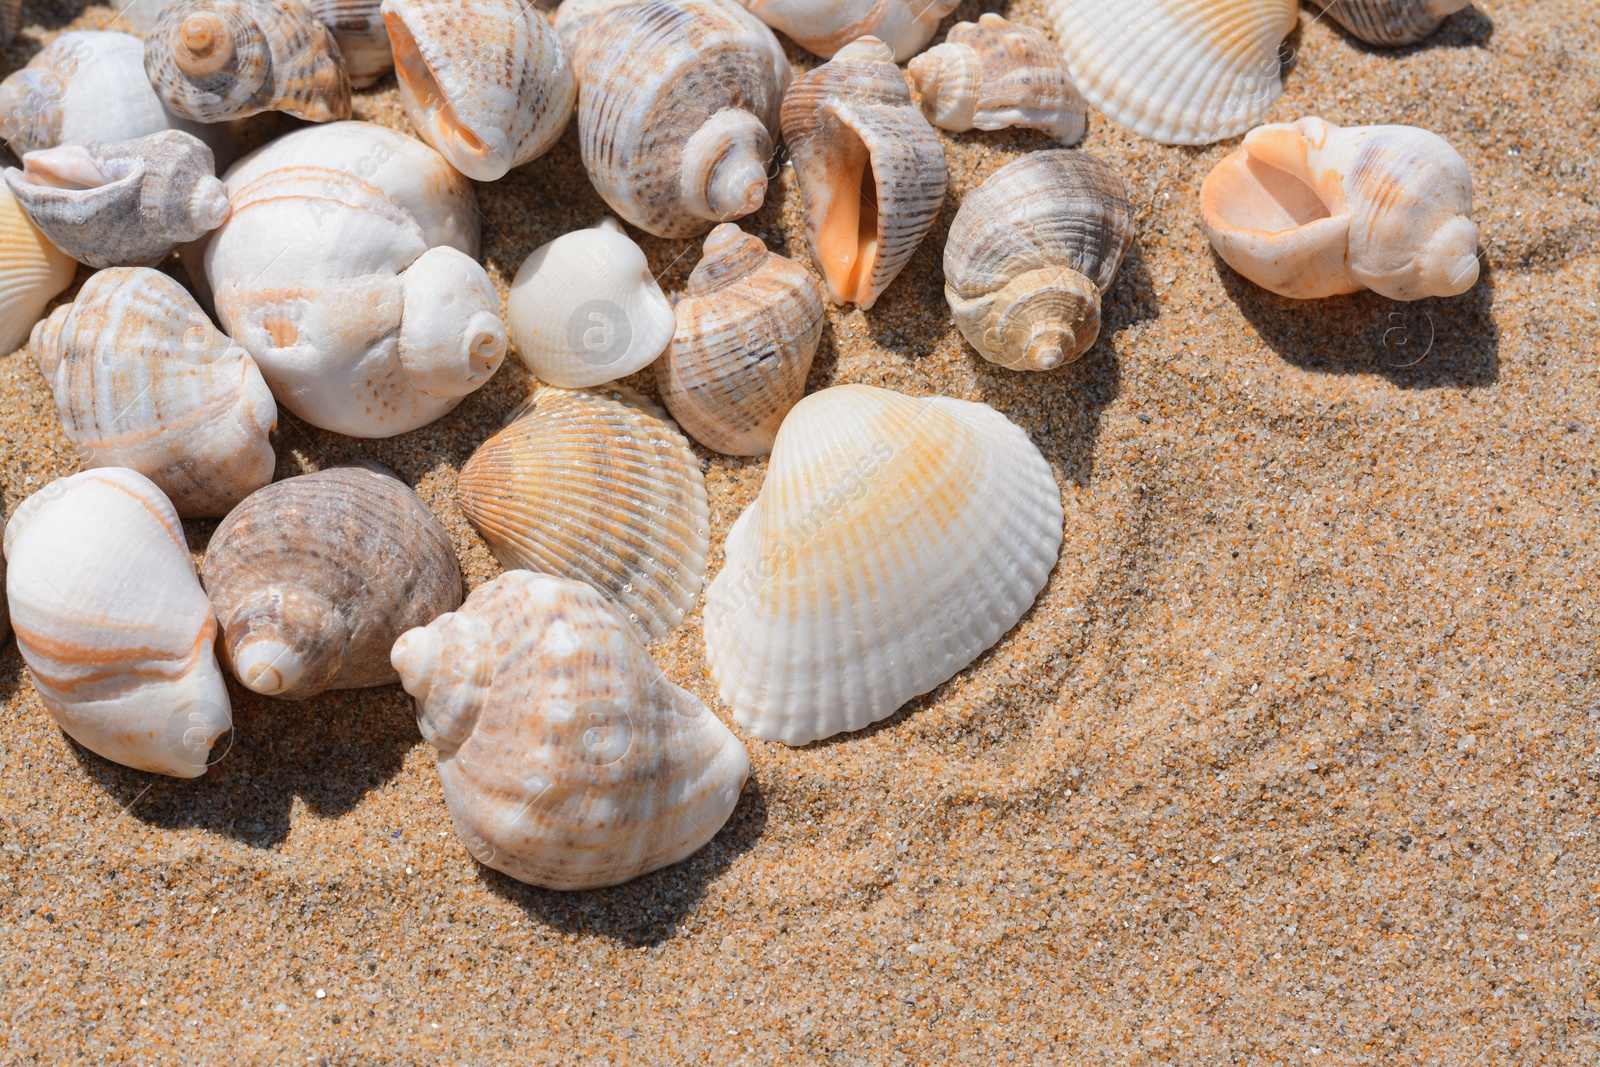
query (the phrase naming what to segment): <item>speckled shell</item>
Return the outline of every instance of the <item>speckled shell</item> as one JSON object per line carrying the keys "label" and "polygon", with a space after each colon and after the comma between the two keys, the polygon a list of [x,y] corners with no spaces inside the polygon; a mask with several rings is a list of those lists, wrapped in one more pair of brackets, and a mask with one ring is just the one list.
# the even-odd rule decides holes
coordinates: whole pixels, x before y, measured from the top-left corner
{"label": "speckled shell", "polygon": [[130,34],[105,31],[72,31],[61,35],[0,84],[0,135],[16,155],[65,143],[115,141],[140,137],[174,127],[175,119],[163,107],[143,70],[144,43]]}
{"label": "speckled shell", "polygon": [[963,336],[988,360],[1014,369],[1041,371],[1075,361],[1094,344],[1100,329],[1101,297],[1109,288],[1137,230],[1125,183],[1108,165],[1082,151],[1054,150],[1029,154],[999,170],[964,198],[945,244],[944,263],[946,297]]}
{"label": "speckled shell", "polygon": [[730,222],[717,227],[706,239],[704,253],[675,309],[676,329],[669,354],[656,363],[658,388],[669,410],[686,433],[707,447],[726,454],[757,455],[770,451],[782,419],[804,394],[807,377],[825,322],[823,293],[811,273],[793,261],[769,252],[763,242]]}
{"label": "speckled shell", "polygon": [[[937,134],[913,103],[903,76],[886,45],[868,36],[838,51],[831,61],[798,78],[782,104],[782,128],[804,199],[807,238],[812,260],[826,279],[830,301],[869,309],[906,264],[933,225],[943,203],[947,179],[946,159]],[[869,233],[863,219],[877,219]]]}
{"label": "speckled shell", "polygon": [[609,206],[625,220],[656,236],[677,238],[703,235],[717,223],[749,215],[762,205],[777,128],[779,108],[790,79],[790,67],[780,44],[766,26],[730,0],[568,0],[559,10],[556,25],[567,48],[579,86],[577,115],[583,160],[593,185]]}
{"label": "speckled shell", "polygon": [[458,503],[505,567],[529,569],[588,582],[608,597],[648,641],[658,638],[683,621],[701,588],[708,548],[709,518],[703,475],[686,441],[664,416],[637,397],[616,389],[571,391],[541,388],[501,431],[482,444],[463,467],[458,482]]}
{"label": "speckled shell", "polygon": [[28,217],[7,186],[0,185],[0,354],[10,354],[25,340],[51,300],[71,284],[76,268],[74,261],[54,246]]}
{"label": "speckled shell", "polygon": [[212,744],[232,724],[229,699],[213,650],[217,628],[211,605],[198,582],[179,518],[158,487],[135,471],[103,467],[52,482],[23,502],[5,528],[7,599],[20,651],[32,673],[36,692],[56,723],[78,743],[108,759],[136,769],[185,778],[203,775]]}
{"label": "speckled shell", "polygon": [[614,885],[680,861],[710,841],[734,810],[749,770],[748,753],[729,729],[690,694],[667,680],[652,662],[632,629],[597,591],[577,581],[516,569],[475,590],[460,610],[401,636],[392,653],[404,686],[417,700],[419,729],[437,750],[441,784],[457,831],[476,860],[522,881],[552,889],[572,890]]}
{"label": "speckled shell", "polygon": [[301,0],[315,18],[331,31],[343,60],[351,85],[355,88],[365,88],[371,86],[393,67],[393,56],[389,37],[381,12],[381,0]]}
{"label": "speckled shell", "polygon": [[201,569],[207,593],[215,605],[227,659],[235,676],[253,691],[290,700],[304,699],[326,690],[377,686],[398,680],[388,655],[397,636],[456,608],[461,602],[461,575],[449,536],[418,496],[389,471],[365,466],[346,466],[293,477],[258,490],[231,512],[212,536]]}
{"label": "speckled shell", "polygon": [[922,111],[933,125],[958,133],[976,129],[991,131],[1014,127],[1039,129],[1065,145],[1074,144],[1085,136],[1087,107],[1072,82],[1064,60],[1049,39],[1035,29],[1011,23],[995,13],[984,13],[977,23],[962,22],[951,29],[943,43],[912,59],[908,69],[921,99]]}
{"label": "speckled shell", "polygon": [[1056,561],[1063,534],[1061,496],[1049,466],[1022,430],[987,405],[945,398],[913,398],[875,387],[852,385],[825,389],[800,401],[781,427],[759,495],[734,524],[726,541],[725,566],[709,586],[703,615],[708,660],[722,697],[747,733],[794,745],[865,727],[954,676],[1008,631],[1032,605]]}
{"label": "speckled shell", "polygon": [[1323,13],[1360,40],[1377,46],[1403,46],[1422,40],[1436,31],[1446,18],[1468,6],[1471,0],[1337,0],[1325,4],[1318,0],[1313,0]]}
{"label": "speckled shell", "polygon": [[745,7],[773,28],[783,33],[802,47],[823,58],[831,58],[839,49],[863,36],[871,35],[887,43],[893,51],[896,63],[903,63],[925,47],[941,21],[958,6],[960,0],[741,0]]}

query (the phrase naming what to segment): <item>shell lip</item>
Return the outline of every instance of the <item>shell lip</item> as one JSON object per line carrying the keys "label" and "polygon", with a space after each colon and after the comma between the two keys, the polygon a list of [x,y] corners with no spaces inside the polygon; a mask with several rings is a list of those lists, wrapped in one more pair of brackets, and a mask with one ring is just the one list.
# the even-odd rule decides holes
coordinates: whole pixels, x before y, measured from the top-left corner
{"label": "shell lip", "polygon": [[463,172],[478,180],[491,181],[503,176],[510,168],[508,162],[466,123],[457,112],[438,75],[402,14],[397,11],[384,11],[382,17],[391,41],[396,78],[405,92],[407,108],[419,128],[433,135],[427,139],[454,163],[461,162],[468,167]]}

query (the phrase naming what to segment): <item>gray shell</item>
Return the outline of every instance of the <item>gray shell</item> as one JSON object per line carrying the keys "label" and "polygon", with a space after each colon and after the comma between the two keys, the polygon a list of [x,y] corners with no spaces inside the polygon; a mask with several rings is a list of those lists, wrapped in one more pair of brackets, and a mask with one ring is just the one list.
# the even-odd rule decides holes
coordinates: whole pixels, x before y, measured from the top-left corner
{"label": "gray shell", "polygon": [[1403,46],[1422,40],[1435,32],[1446,18],[1467,6],[1469,0],[1315,0],[1324,14],[1342,26],[1355,37],[1367,43],[1380,46]]}

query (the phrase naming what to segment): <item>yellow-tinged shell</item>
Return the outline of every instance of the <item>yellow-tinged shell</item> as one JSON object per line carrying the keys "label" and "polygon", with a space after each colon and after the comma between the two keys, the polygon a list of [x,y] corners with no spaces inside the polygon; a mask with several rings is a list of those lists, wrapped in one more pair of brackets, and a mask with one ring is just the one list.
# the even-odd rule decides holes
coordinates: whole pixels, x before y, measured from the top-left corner
{"label": "yellow-tinged shell", "polygon": [[1380,46],[1403,46],[1422,40],[1436,31],[1446,18],[1468,6],[1471,0],[1331,0],[1325,3],[1320,0],[1312,0],[1322,8],[1322,13],[1342,26],[1361,41]]}
{"label": "yellow-tinged shell", "polygon": [[943,43],[914,58],[907,68],[919,93],[924,114],[937,127],[957,132],[975,129],[990,131],[1016,127],[1040,129],[1065,146],[1081,140],[1086,130],[1086,105],[1071,80],[1066,64],[1053,44],[1038,30],[1012,23],[993,13],[984,13],[977,23],[962,22],[951,29]]}
{"label": "yellow-tinged shell", "polygon": [[25,340],[50,301],[70,285],[77,266],[73,260],[54,246],[31,221],[9,189],[0,182],[0,354],[10,354]]}
{"label": "yellow-tinged shell", "polygon": [[940,22],[958,6],[959,0],[741,0],[745,7],[773,28],[783,33],[802,47],[823,58],[831,58],[839,49],[863,36],[871,35],[887,43],[893,51],[896,62],[904,62],[921,50],[935,33]]}

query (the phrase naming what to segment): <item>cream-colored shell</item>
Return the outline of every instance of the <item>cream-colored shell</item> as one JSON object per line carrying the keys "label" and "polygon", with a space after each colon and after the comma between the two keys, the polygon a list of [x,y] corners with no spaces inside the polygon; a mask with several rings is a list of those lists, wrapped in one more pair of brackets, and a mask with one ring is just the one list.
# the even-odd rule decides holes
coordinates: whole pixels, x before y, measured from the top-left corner
{"label": "cream-colored shell", "polygon": [[174,127],[176,119],[166,111],[144,72],[144,43],[130,34],[107,31],[73,31],[62,34],[0,84],[0,135],[19,158],[25,153],[66,143],[116,141],[140,137]]}
{"label": "cream-colored shell", "polygon": [[366,88],[375,83],[394,66],[389,36],[381,12],[381,0],[300,0],[313,16],[331,31],[343,60],[352,88]]}
{"label": "cream-colored shell", "polygon": [[515,569],[474,591],[461,609],[400,637],[391,654],[406,689],[417,699],[420,732],[437,749],[440,780],[456,829],[475,859],[522,881],[552,889],[577,890],[618,884],[682,860],[709,841],[732,814],[749,772],[748,754],[735,735],[697,699],[662,676],[631,628],[595,590],[577,581]]}
{"label": "cream-colored shell", "polygon": [[54,246],[28,217],[8,187],[0,182],[0,354],[10,354],[25,340],[51,300],[70,285],[76,270],[76,263]]}
{"label": "cream-colored shell", "polygon": [[802,47],[825,59],[833,57],[839,49],[863,36],[871,35],[885,42],[893,50],[896,63],[903,63],[923,49],[936,31],[940,22],[958,6],[960,0],[741,0],[745,7],[773,28],[783,33]]}
{"label": "cream-colored shell", "polygon": [[179,518],[158,487],[134,470],[104,467],[54,481],[23,502],[5,528],[7,598],[20,651],[33,675],[35,691],[58,725],[77,742],[107,759],[138,769],[187,779],[203,775],[212,744],[232,724],[229,699],[213,650],[217,628],[212,609],[198,581]]}
{"label": "cream-colored shell", "polygon": [[921,98],[922,110],[932,125],[958,133],[974,129],[993,131],[1013,127],[1040,129],[1065,146],[1077,143],[1085,135],[1087,107],[1071,80],[1066,64],[1053,44],[1038,30],[1012,23],[993,13],[984,13],[977,23],[962,22],[951,29],[943,43],[914,58],[907,69]]}
{"label": "cream-colored shell", "polygon": [[1436,31],[1446,18],[1468,6],[1471,0],[1332,0],[1326,3],[1314,0],[1321,8],[1321,13],[1339,24],[1360,40],[1379,46],[1403,46],[1422,40]]}
{"label": "cream-colored shell", "polygon": [[914,398],[875,387],[848,385],[823,390],[800,401],[781,427],[760,493],[728,533],[724,568],[710,584],[703,614],[708,659],[723,699],[747,733],[793,745],[864,728],[954,676],[1008,631],[1033,604],[1056,560],[1063,534],[1061,496],[1049,466],[1021,429],[986,405],[946,398]]}

